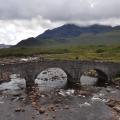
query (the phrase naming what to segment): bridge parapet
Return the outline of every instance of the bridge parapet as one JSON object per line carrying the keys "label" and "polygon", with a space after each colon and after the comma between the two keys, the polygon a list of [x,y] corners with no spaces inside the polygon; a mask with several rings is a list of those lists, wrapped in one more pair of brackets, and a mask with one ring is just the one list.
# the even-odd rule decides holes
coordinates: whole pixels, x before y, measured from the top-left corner
{"label": "bridge parapet", "polygon": [[80,82],[80,78],[83,73],[84,72],[88,70],[93,69],[99,70],[103,72],[107,75],[109,81],[110,80],[111,80],[113,76],[120,72],[120,63],[107,62],[85,61],[37,61],[39,62],[34,62],[20,63],[0,65],[0,74],[4,73],[15,74],[20,74],[22,78],[25,78],[26,80],[27,86],[31,85],[29,84],[34,84],[34,81],[38,75],[40,73],[44,70],[48,68],[60,68],[67,74],[69,82],[70,81],[76,83],[76,82]]}

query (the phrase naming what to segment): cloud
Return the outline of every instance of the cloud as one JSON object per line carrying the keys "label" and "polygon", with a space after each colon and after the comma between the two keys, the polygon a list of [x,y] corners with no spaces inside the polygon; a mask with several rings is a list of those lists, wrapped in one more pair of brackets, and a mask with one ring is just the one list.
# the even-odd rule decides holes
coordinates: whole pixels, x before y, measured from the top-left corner
{"label": "cloud", "polygon": [[57,22],[52,23],[50,20],[46,20],[41,17],[36,17],[38,18],[34,18],[30,20],[25,19],[17,20],[0,20],[0,45],[1,43],[4,44],[13,44],[11,45],[18,43],[20,41],[29,37],[34,37],[45,31],[47,29],[49,29],[60,25],[62,24],[58,22],[56,23]]}
{"label": "cloud", "polygon": [[83,21],[78,20],[78,21],[71,20],[62,22],[52,22],[49,20],[44,19],[41,17],[36,17],[38,18],[34,18],[30,20],[24,19],[17,20],[19,19],[13,20],[0,20],[0,44],[9,44],[13,45],[18,43],[20,41],[27,38],[31,37],[35,37],[40,34],[44,32],[44,31],[48,29],[52,29],[56,27],[60,26],[66,23],[71,23],[76,24],[80,26],[84,26],[93,24],[97,24],[97,23],[106,25],[110,25],[112,23],[113,26],[119,25],[117,24],[120,23],[120,17],[119,19],[117,18],[99,20]]}
{"label": "cloud", "polygon": [[120,17],[120,1],[118,0],[58,0],[60,1],[56,0],[0,0],[0,14],[1,14],[0,18],[3,19],[16,19],[31,18],[39,16],[42,16],[43,18],[55,21],[59,21],[76,20],[84,20],[89,21],[87,20],[105,19],[117,17]]}
{"label": "cloud", "polygon": [[80,25],[88,25],[97,23],[111,25],[120,25],[120,0],[0,0],[0,43],[11,44],[15,44],[21,40],[29,37],[38,35],[47,29],[53,28],[61,25],[65,23],[74,23]]}

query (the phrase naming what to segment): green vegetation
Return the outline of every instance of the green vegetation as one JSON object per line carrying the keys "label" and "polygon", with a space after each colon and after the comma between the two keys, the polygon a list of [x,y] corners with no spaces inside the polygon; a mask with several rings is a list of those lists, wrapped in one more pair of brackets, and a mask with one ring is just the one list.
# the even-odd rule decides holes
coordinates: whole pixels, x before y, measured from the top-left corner
{"label": "green vegetation", "polygon": [[101,44],[102,45],[113,45],[120,44],[120,30],[115,30],[111,32],[100,33],[96,34],[88,33],[78,35],[80,36],[75,36],[68,38],[55,38],[49,39],[51,38],[46,38],[36,42],[35,37],[32,41],[28,40],[25,42],[26,41],[22,41],[20,45],[14,46],[17,47],[22,47],[20,46],[24,47],[22,46],[27,47],[51,47],[51,48],[55,46],[57,47],[62,46],[71,46],[75,45],[74,46],[78,45],[89,46],[91,45],[98,46]]}
{"label": "green vegetation", "polygon": [[74,46],[63,46],[48,48],[49,47],[45,48],[14,48],[4,49],[0,49],[0,57],[6,57],[15,56],[15,57],[30,56],[41,55],[47,59],[51,59],[64,60],[98,60],[115,61],[120,61],[120,45],[80,45],[76,46],[72,45]]}
{"label": "green vegetation", "polygon": [[77,37],[69,38],[68,41],[73,44],[77,44],[75,43],[79,44],[86,45],[100,45],[98,44],[107,45],[120,44],[120,30],[114,30],[110,32],[101,33],[97,34],[88,33],[90,34],[81,34],[81,35]]}

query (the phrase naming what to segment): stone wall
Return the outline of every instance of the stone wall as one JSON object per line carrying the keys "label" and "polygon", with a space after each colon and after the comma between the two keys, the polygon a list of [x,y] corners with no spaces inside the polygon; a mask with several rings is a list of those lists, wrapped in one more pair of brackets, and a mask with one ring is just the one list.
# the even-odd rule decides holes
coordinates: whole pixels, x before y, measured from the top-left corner
{"label": "stone wall", "polygon": [[[83,73],[84,72],[89,70],[92,69],[98,70],[102,72],[107,75],[109,82],[119,71],[120,73],[120,63],[107,62],[95,61],[39,61],[35,62],[31,62],[14,64],[10,64],[0,65],[0,70],[1,74],[9,74],[7,73],[16,74],[20,74],[22,78],[25,78],[27,83],[29,84],[33,84],[35,79],[39,73],[40,73],[44,70],[48,68],[60,68],[67,74],[68,78],[69,81],[72,82],[76,83],[79,82],[80,78]],[[0,79],[2,79],[1,76]],[[3,79],[5,79],[4,77]]]}

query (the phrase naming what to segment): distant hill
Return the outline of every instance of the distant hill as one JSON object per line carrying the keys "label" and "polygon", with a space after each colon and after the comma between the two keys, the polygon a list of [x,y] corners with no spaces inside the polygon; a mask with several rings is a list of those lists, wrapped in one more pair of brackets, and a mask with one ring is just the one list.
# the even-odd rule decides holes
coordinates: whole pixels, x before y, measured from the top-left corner
{"label": "distant hill", "polygon": [[32,47],[37,46],[35,47],[43,46],[43,47],[47,46],[47,47],[51,46],[64,45],[83,44],[116,44],[120,43],[120,26],[113,27],[109,26],[101,25],[94,25],[83,27],[78,26],[73,24],[67,24],[60,27],[50,30],[45,31],[43,34],[39,35],[35,38],[32,37],[25,40],[23,40],[13,47]]}
{"label": "distant hill", "polygon": [[0,49],[3,48],[10,48],[12,46],[10,45],[0,44]]}
{"label": "distant hill", "polygon": [[43,34],[36,37],[37,39],[44,38],[59,38],[57,39],[62,38],[75,37],[81,35],[79,34],[92,33],[96,34],[98,33],[111,31],[112,29],[112,27],[108,26],[98,25],[94,25],[86,27],[81,27],[71,24],[67,24],[65,25],[64,25],[60,27],[56,28],[52,30],[48,30],[43,33]]}

